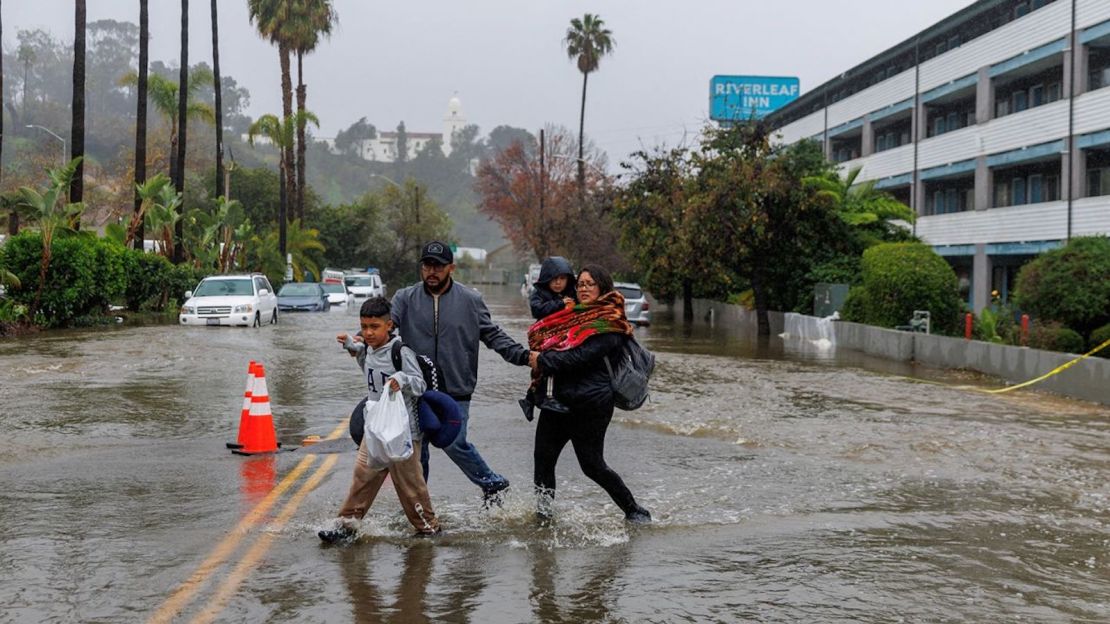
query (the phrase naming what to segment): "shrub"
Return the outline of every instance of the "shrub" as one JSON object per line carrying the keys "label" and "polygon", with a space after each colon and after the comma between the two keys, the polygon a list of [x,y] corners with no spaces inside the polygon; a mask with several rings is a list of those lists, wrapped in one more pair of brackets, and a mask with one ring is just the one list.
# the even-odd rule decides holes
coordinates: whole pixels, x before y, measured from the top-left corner
{"label": "shrub", "polygon": [[[110,302],[123,294],[126,283],[122,248],[113,242],[86,235],[56,237],[53,243],[53,253],[42,292],[37,322],[52,326],[67,325],[76,317],[103,312]],[[32,305],[38,287],[42,248],[41,236],[36,232],[24,232],[10,239],[5,246],[5,262],[22,283],[22,288],[12,292],[13,301],[25,305]]]}
{"label": "shrub", "polygon": [[1082,237],[1074,239],[1064,247],[1046,252],[1024,266],[1018,276],[1015,295],[1019,307],[1042,319],[1056,321],[1087,336],[1092,330],[1110,321],[1110,237]]}
{"label": "shrub", "polygon": [[1084,342],[1082,337],[1078,332],[1063,326],[1056,322],[1049,322],[1035,325],[1030,334],[1029,341],[1029,346],[1038,349],[1070,353],[1080,353],[1084,351]]}
{"label": "shrub", "polygon": [[[1110,339],[1110,323],[1094,330],[1091,334],[1091,338],[1088,345],[1088,349],[1093,349]],[[1095,354],[1104,358],[1110,358],[1110,347],[1107,347]]]}
{"label": "shrub", "polygon": [[851,291],[843,314],[846,319],[883,327],[893,327],[907,323],[912,318],[914,310],[928,310],[931,314],[932,328],[942,333],[953,333],[957,330],[960,305],[956,275],[947,262],[926,245],[919,243],[886,243],[871,247],[864,252],[862,260],[862,288]]}
{"label": "shrub", "polygon": [[163,296],[168,286],[173,266],[165,257],[130,248],[126,253],[125,262],[127,277],[127,287],[124,295],[127,308],[133,311],[139,311],[143,309],[161,309],[163,305]]}

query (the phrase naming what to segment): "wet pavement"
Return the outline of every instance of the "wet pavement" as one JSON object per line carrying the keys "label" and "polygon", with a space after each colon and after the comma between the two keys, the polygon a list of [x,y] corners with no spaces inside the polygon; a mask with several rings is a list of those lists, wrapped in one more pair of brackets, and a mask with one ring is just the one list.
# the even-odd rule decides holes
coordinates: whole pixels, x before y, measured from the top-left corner
{"label": "wet pavement", "polygon": [[[284,315],[277,327],[212,329],[165,326],[53,332],[0,342],[0,606],[0,622],[243,621],[294,622],[823,622],[1110,621],[1110,409],[1035,393],[998,397],[928,382],[991,383],[985,380],[787,343],[700,324],[683,326],[656,309],[656,323],[636,334],[659,358],[651,402],[636,412],[618,412],[607,438],[607,459],[656,519],[651,526],[630,528],[602,490],[583,476],[569,448],[560,459],[555,523],[537,526],[530,492],[533,425],[515,407],[529,376],[483,348],[469,436],[493,467],[514,482],[502,507],[484,511],[480,494],[438,450],[433,450],[430,492],[447,532],[435,540],[414,540],[388,484],[363,524],[363,537],[347,547],[324,547],[315,536],[344,499],[354,458],[353,445],[330,443],[342,453],[309,448],[254,459],[230,455],[224,445],[235,438],[249,359],[264,362],[280,441],[294,447],[308,434],[326,436],[340,427],[362,391],[357,368],[331,337],[356,328],[358,318],[339,309],[327,314]],[[526,303],[514,288],[484,288],[495,320],[522,341],[528,324]]]}

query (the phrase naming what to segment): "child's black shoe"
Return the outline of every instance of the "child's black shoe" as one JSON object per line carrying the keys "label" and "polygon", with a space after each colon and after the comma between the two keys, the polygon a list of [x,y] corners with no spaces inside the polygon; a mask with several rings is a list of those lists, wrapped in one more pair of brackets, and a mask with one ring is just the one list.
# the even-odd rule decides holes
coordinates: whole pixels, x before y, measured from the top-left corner
{"label": "child's black shoe", "polygon": [[522,410],[527,421],[531,422],[534,418],[534,409],[535,407],[533,403],[527,399],[520,399],[518,403]]}

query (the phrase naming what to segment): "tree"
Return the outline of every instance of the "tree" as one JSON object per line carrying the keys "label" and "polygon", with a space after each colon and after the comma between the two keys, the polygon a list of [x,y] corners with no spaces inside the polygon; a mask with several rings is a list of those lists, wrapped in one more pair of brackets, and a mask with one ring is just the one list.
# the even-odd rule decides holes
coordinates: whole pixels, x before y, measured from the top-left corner
{"label": "tree", "polygon": [[418,184],[410,178],[401,189],[390,184],[380,192],[380,205],[388,227],[388,233],[378,251],[371,259],[388,275],[414,277],[414,269],[418,266],[421,247],[427,240],[446,240],[451,232],[451,221],[444,212],[422,192]]}
{"label": "tree", "polygon": [[869,248],[862,255],[862,285],[852,289],[843,308],[843,314],[846,320],[890,328],[906,323],[912,318],[914,310],[929,310],[932,327],[943,334],[956,331],[961,303],[955,273],[949,264],[928,246],[921,243],[884,243]]}
{"label": "tree", "polygon": [[42,247],[38,288],[30,310],[32,315],[38,311],[52,256],[52,245],[54,236],[58,229],[71,228],[79,219],[84,206],[77,202],[65,202],[64,198],[66,190],[71,188],[72,181],[80,164],[80,158],[75,158],[63,167],[47,170],[49,182],[42,192],[30,187],[19,188],[22,206],[29,210],[41,233]]}
{"label": "tree", "polygon": [[[289,30],[285,27],[290,18],[294,0],[247,0],[250,21],[256,25],[259,35],[278,47],[282,96],[282,119],[292,118],[293,113],[292,100],[292,84],[290,70],[290,55]],[[294,145],[285,146],[283,159],[288,165],[284,173],[285,178],[286,192],[296,197],[296,184],[294,164]]]}
{"label": "tree", "polygon": [[[180,64],[178,88],[177,123],[178,138],[176,159],[171,163],[171,175],[175,189],[183,196],[185,185],[187,126],[189,111],[188,21],[188,0],[181,0],[181,31]],[[183,246],[177,245],[173,259],[175,264],[181,262]],[[181,241],[184,234],[182,221],[178,220],[176,234],[177,241]],[[184,202],[181,201],[181,211],[185,209]]]}
{"label": "tree", "polygon": [[[576,185],[574,176],[577,147],[572,135],[564,128],[548,128],[544,154],[544,165],[541,169],[538,146],[517,142],[482,162],[479,167],[475,187],[480,197],[479,210],[497,222],[519,251],[533,253],[538,260],[554,255],[572,255],[568,250],[574,247],[573,241],[588,225],[577,220],[585,214],[586,206],[575,198]],[[607,181],[595,175],[588,180],[594,188],[601,188]],[[594,160],[601,159],[595,153]]]}
{"label": "tree", "polygon": [[137,108],[135,137],[134,178],[135,193],[134,198],[134,219],[136,223],[134,237],[136,249],[143,249],[145,240],[143,199],[139,188],[146,183],[147,114],[149,45],[149,23],[148,0],[139,0],[140,11],[139,22],[139,58],[136,78],[137,90]]}
{"label": "tree", "polygon": [[604,27],[604,21],[597,15],[586,13],[582,19],[574,18],[565,34],[564,43],[568,57],[576,61],[578,69],[583,75],[579,133],[578,178],[581,194],[585,194],[586,167],[583,152],[585,142],[584,137],[584,117],[588,74],[598,69],[601,58],[611,53],[615,43],[610,30]]}
{"label": "tree", "polygon": [[18,60],[22,63],[24,68],[23,77],[21,105],[24,120],[29,122],[31,118],[27,115],[28,107],[28,95],[29,75],[30,67],[35,61],[36,57],[34,48],[28,42],[24,41],[20,45],[18,49],[17,56]]}
{"label": "tree", "polygon": [[72,203],[81,203],[83,196],[83,172],[85,129],[85,58],[86,36],[86,0],[75,0],[75,30],[72,89],[71,128],[71,162],[76,162],[76,168],[70,184],[69,198]]}
{"label": "tree", "polygon": [[864,246],[870,246],[883,242],[895,242],[907,239],[908,231],[892,222],[898,220],[911,223],[916,219],[910,208],[887,193],[875,188],[876,181],[856,182],[863,167],[853,167],[842,180],[836,171],[830,171],[823,175],[806,177],[804,183],[817,190],[817,197],[835,210],[840,218],[857,232]]}
{"label": "tree", "polygon": [[487,141],[487,151],[488,155],[493,155],[500,151],[506,149],[515,143],[519,142],[527,147],[530,146],[538,145],[536,138],[533,134],[526,130],[506,125],[501,125],[494,128],[490,132]]}
{"label": "tree", "polygon": [[407,133],[403,119],[399,124],[396,130],[396,141],[395,145],[396,151],[396,155],[394,160],[396,169],[396,177],[399,179],[405,179],[405,165],[409,157],[408,150],[408,140]]}
{"label": "tree", "polygon": [[[148,77],[147,93],[149,101],[170,127],[170,144],[168,154],[169,172],[172,181],[180,151],[179,122],[179,83],[153,72]],[[212,107],[197,98],[198,92],[204,85],[212,80],[212,73],[205,66],[197,66],[192,69],[188,80],[186,96],[186,117],[191,119],[214,123],[215,115]],[[132,85],[139,83],[137,75],[132,71],[121,79],[121,84]]]}
{"label": "tree", "polygon": [[217,0],[212,0],[210,11],[211,18],[213,61],[214,118],[216,135],[215,149],[216,153],[216,171],[217,195],[224,195],[219,190],[224,180],[223,163],[223,124],[222,93],[219,60],[219,46]]}
{"label": "tree", "polygon": [[1065,247],[1048,251],[1027,263],[1019,272],[1015,296],[1018,304],[1022,309],[1044,320],[1057,321],[1089,338],[1093,330],[1110,321],[1110,238],[1103,236],[1073,238]]}
{"label": "tree", "polygon": [[263,136],[279,151],[279,169],[282,181],[281,200],[279,215],[279,250],[283,258],[286,252],[286,229],[287,220],[292,222],[293,218],[288,209],[289,194],[287,182],[290,165],[286,158],[290,151],[286,148],[294,143],[295,130],[298,125],[308,122],[318,126],[319,122],[316,116],[308,111],[304,111],[280,121],[275,115],[267,114],[262,116],[252,124],[248,132],[248,141],[253,147],[256,137]]}
{"label": "tree", "polygon": [[181,240],[180,236],[175,235],[182,217],[178,209],[181,204],[181,194],[176,191],[168,177],[165,182],[158,185],[156,190],[148,183],[151,193],[150,198],[144,198],[150,201],[145,211],[145,227],[155,239],[158,252],[168,259],[181,256],[174,239]]}
{"label": "tree", "polygon": [[144,250],[142,234],[145,217],[151,206],[161,195],[162,189],[171,182],[169,178],[163,174],[157,174],[149,180],[136,184],[135,193],[140,199],[140,207],[133,215],[126,229],[120,224],[109,224],[105,226],[106,231],[121,244],[126,247],[134,245],[137,250]]}
{"label": "tree", "polygon": [[374,125],[367,122],[367,117],[362,117],[346,129],[338,132],[334,142],[335,148],[341,152],[361,155],[360,150],[362,141],[375,139],[377,136],[377,131]]}
{"label": "tree", "polygon": [[[9,235],[13,236],[18,233],[18,219],[14,210],[10,212],[9,221]],[[0,48],[0,97],[4,93],[3,84],[3,52]],[[0,162],[2,162],[3,138],[3,115],[0,111]],[[2,41],[2,36],[3,32],[2,25],[2,2],[0,2],[0,41]],[[2,167],[0,167],[0,176],[2,176]],[[2,182],[2,177],[0,177],[0,182]]]}
{"label": "tree", "polygon": [[633,153],[629,162],[622,163],[622,167],[632,174],[631,180],[620,192],[615,202],[614,215],[621,224],[621,240],[622,248],[642,273],[639,282],[660,299],[672,299],[681,291],[684,298],[684,312],[691,316],[695,286],[693,276],[687,274],[687,241],[682,227],[686,205],[688,180],[693,176],[689,150],[680,147],[667,150],[660,148],[652,152],[642,150]]}
{"label": "tree", "polygon": [[[298,85],[296,91],[298,112],[304,114],[306,102],[306,86],[303,81],[303,56],[314,51],[319,42],[321,35],[330,36],[331,31],[338,19],[330,0],[301,0],[293,3],[289,18],[284,27],[290,48],[296,53]],[[306,152],[304,115],[299,118],[296,135],[297,150],[296,161],[296,208],[297,218],[304,222],[304,197],[306,181],[306,167],[305,158]]]}
{"label": "tree", "polygon": [[683,227],[689,242],[690,270],[702,280],[730,283],[738,279],[747,281],[753,292],[760,336],[770,334],[768,311],[773,306],[791,310],[796,304],[801,284],[796,276],[806,276],[820,250],[837,243],[840,220],[830,208],[816,197],[816,190],[802,183],[803,178],[820,174],[829,168],[823,154],[806,141],[787,147],[772,147],[770,140],[770,127],[764,122],[757,121],[722,129],[707,129],[701,148],[691,159],[695,171]]}

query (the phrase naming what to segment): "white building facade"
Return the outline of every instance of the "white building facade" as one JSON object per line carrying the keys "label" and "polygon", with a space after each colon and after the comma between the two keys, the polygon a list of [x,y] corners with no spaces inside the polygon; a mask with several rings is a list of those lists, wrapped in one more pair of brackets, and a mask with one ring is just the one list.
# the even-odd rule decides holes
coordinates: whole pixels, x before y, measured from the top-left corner
{"label": "white building facade", "polygon": [[1018,268],[1032,257],[1078,236],[1110,233],[1110,0],[981,0],[808,93],[769,117],[786,143],[812,138],[824,144],[827,155],[847,169],[861,167],[860,181],[872,180],[916,211],[915,233],[953,264],[969,304],[977,311],[989,304],[994,289],[1005,301],[1013,287]]}
{"label": "white building facade", "polygon": [[[449,100],[446,114],[443,121],[442,133],[426,132],[406,132],[406,159],[411,160],[431,142],[438,139],[445,157],[451,154],[454,134],[466,126],[466,121],[463,115],[461,102],[456,94]],[[391,163],[396,161],[398,157],[397,132],[379,132],[375,139],[364,139],[357,146],[357,153],[365,160],[376,162]],[[328,143],[334,152],[334,140]]]}

